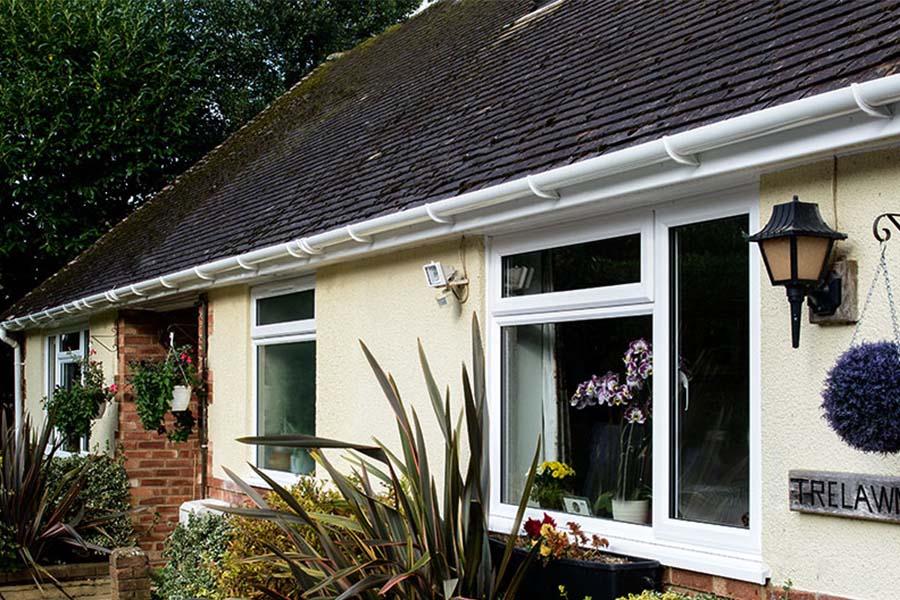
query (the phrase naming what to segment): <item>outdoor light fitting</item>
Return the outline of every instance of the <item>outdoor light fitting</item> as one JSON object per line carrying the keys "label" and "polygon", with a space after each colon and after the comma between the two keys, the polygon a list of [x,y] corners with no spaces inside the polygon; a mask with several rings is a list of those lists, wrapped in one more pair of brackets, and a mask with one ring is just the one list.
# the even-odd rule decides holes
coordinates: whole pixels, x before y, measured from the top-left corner
{"label": "outdoor light fitting", "polygon": [[830,277],[826,280],[828,262],[835,240],[846,239],[847,235],[834,230],[822,219],[817,203],[800,202],[796,194],[791,202],[775,205],[769,222],[759,232],[749,237],[748,241],[758,243],[771,283],[785,287],[791,310],[792,343],[793,349],[799,347],[800,324],[803,299],[808,297],[810,310],[818,315],[833,315],[841,302],[841,278]]}

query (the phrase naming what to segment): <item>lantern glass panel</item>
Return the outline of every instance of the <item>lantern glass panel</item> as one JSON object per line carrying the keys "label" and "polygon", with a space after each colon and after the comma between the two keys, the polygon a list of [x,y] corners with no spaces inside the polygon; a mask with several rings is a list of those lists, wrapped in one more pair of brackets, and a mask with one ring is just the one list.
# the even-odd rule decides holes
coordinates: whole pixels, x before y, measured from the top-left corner
{"label": "lantern glass panel", "polygon": [[764,240],[760,243],[762,254],[769,270],[771,280],[774,285],[787,281],[791,279],[790,238],[785,237]]}
{"label": "lantern glass panel", "polygon": [[799,280],[814,281],[819,281],[832,242],[829,238],[806,236],[797,236],[797,276]]}

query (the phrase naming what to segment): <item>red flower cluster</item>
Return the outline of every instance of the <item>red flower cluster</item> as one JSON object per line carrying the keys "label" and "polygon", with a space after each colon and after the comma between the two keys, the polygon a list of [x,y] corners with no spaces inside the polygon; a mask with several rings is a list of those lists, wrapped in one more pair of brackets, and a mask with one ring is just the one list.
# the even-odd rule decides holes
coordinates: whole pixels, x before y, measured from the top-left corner
{"label": "red flower cluster", "polygon": [[544,517],[542,521],[537,519],[532,518],[528,519],[524,525],[524,529],[528,537],[534,540],[536,540],[541,537],[541,530],[543,525],[548,524],[555,528],[556,524],[555,520],[546,513],[544,513]]}

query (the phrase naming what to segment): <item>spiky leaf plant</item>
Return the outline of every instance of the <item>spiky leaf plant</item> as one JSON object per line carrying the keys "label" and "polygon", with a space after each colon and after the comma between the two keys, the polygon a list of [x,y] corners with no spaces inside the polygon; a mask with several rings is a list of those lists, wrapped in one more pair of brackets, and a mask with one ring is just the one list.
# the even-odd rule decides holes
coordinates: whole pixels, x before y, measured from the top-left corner
{"label": "spiky leaf plant", "polygon": [[22,567],[29,569],[36,579],[49,574],[40,563],[50,552],[62,545],[101,552],[105,549],[85,541],[79,533],[79,529],[94,527],[97,523],[82,523],[83,510],[75,510],[80,492],[84,484],[84,463],[60,477],[52,484],[49,475],[53,458],[60,445],[60,439],[53,435],[52,417],[45,420],[40,431],[34,429],[30,416],[26,415],[20,431],[7,424],[4,414],[0,434],[0,521],[11,527],[17,557]]}
{"label": "spiky leaf plant", "polygon": [[[442,488],[437,486],[418,413],[403,403],[393,378],[384,371],[363,343],[363,351],[395,415],[398,424],[401,454],[396,454],[377,439],[371,446],[301,435],[243,438],[246,443],[311,449],[316,460],[329,475],[348,504],[352,518],[307,513],[288,492],[257,467],[253,469],[286,503],[290,511],[273,510],[253,488],[229,471],[231,478],[256,502],[257,508],[229,508],[229,512],[276,520],[292,539],[297,551],[289,554],[274,547],[269,548],[293,574],[301,598],[343,600],[347,598],[423,600],[475,599],[479,600],[514,599],[522,577],[534,558],[534,551],[512,576],[506,576],[515,536],[509,539],[500,565],[492,564],[488,533],[489,465],[485,444],[488,428],[485,406],[484,357],[477,319],[473,319],[473,369],[471,377],[464,364],[462,373],[463,409],[454,421],[450,406],[449,390],[442,397],[420,344],[419,353],[430,401],[441,430],[444,465]],[[337,448],[352,451],[358,486],[319,450]],[[512,530],[519,531],[533,479],[538,454],[537,447]],[[380,481],[392,489],[393,502],[381,501],[373,488]],[[297,525],[308,525],[315,533],[317,544],[310,544],[296,532]],[[470,451],[465,457],[461,441],[465,434]],[[273,598],[285,598],[271,590],[262,590]]]}

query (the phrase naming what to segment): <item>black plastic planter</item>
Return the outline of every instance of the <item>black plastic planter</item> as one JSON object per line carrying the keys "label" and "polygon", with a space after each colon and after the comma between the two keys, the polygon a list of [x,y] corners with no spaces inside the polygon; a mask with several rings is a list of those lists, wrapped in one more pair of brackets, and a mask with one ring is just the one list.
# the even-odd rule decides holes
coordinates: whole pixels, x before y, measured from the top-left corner
{"label": "black plastic planter", "polygon": [[[599,562],[562,559],[552,561],[545,566],[539,561],[535,561],[530,567],[514,600],[556,600],[560,598],[559,586],[564,585],[569,600],[581,600],[589,596],[594,600],[615,600],[630,593],[637,594],[644,590],[661,590],[661,567],[658,561],[627,557],[629,562],[621,564],[608,564]],[[492,560],[496,566],[502,558],[505,542],[491,539]],[[528,556],[524,549],[516,548],[512,557],[509,572],[513,572]]]}

